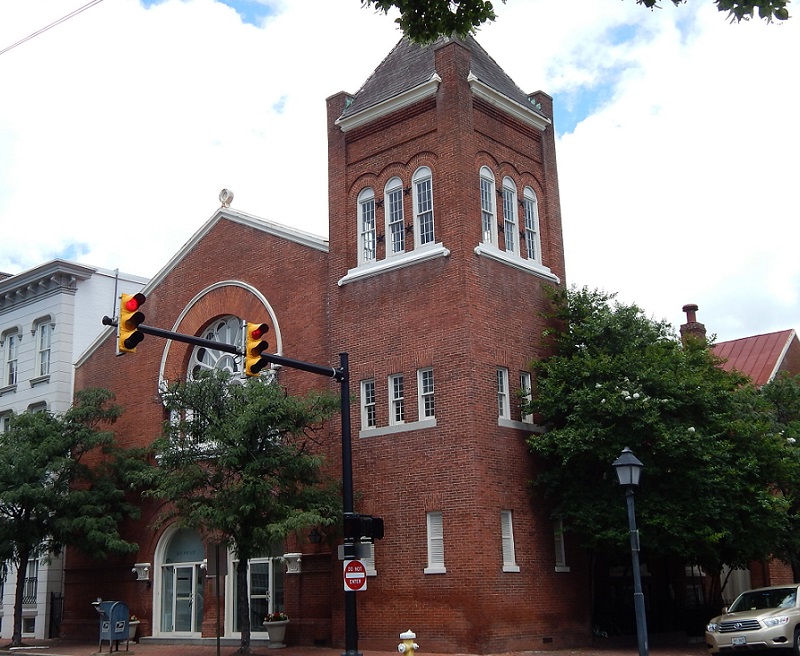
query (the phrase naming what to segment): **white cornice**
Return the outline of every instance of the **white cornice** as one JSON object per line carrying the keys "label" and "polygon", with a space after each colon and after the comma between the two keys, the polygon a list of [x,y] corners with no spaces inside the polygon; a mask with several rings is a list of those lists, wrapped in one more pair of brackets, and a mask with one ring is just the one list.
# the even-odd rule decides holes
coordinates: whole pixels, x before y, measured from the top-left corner
{"label": "white cornice", "polygon": [[349,117],[341,117],[335,122],[343,132],[347,132],[404,107],[415,103],[436,93],[441,80],[440,76],[434,72],[430,79],[422,84],[380,103],[365,109]]}
{"label": "white cornice", "polygon": [[497,107],[516,118],[532,126],[543,132],[552,122],[547,118],[535,111],[532,107],[528,108],[514,101],[482,82],[471,72],[467,78],[474,95]]}

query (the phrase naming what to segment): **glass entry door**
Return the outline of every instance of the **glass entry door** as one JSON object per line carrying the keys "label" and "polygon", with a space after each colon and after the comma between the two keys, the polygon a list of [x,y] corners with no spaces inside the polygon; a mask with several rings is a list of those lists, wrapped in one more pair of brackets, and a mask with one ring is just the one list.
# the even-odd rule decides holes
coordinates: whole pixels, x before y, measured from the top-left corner
{"label": "glass entry door", "polygon": [[162,631],[180,633],[191,633],[199,631],[203,613],[202,583],[198,564],[192,565],[164,565],[162,576]]}

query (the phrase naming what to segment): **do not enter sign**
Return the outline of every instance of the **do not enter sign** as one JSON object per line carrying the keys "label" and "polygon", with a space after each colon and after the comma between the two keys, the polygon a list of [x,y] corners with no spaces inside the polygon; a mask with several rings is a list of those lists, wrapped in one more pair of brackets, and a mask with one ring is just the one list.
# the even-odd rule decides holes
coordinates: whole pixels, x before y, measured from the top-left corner
{"label": "do not enter sign", "polygon": [[343,567],[344,591],[361,591],[367,589],[367,580],[366,569],[363,563],[359,560],[344,560]]}

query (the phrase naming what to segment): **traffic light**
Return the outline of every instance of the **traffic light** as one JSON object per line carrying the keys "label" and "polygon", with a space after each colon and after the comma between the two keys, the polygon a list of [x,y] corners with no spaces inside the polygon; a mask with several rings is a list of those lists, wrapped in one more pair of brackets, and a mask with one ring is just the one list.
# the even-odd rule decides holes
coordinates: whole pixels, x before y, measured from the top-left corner
{"label": "traffic light", "polygon": [[268,361],[262,357],[262,352],[270,346],[264,338],[270,327],[265,323],[260,324],[250,323],[246,323],[245,368],[245,374],[249,376],[258,376],[260,371],[268,364]]}
{"label": "traffic light", "polygon": [[344,538],[356,541],[372,541],[384,538],[384,522],[383,518],[369,515],[362,515],[355,513],[344,513]]}
{"label": "traffic light", "polygon": [[144,335],[138,328],[145,318],[144,314],[140,310],[141,306],[145,303],[146,298],[141,292],[133,295],[127,294],[121,294],[120,298],[120,302],[118,326],[118,338],[117,353],[135,352],[137,345],[144,339]]}

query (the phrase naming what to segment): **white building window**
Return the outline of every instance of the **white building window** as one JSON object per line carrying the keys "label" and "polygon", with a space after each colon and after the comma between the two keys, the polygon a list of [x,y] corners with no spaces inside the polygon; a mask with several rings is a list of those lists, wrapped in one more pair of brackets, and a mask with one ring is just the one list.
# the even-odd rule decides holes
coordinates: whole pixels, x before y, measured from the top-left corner
{"label": "white building window", "polygon": [[375,212],[375,203],[374,192],[370,187],[362,191],[358,197],[359,243],[359,264],[369,263],[375,261],[376,257],[376,235]]}
{"label": "white building window", "polygon": [[387,256],[399,254],[405,252],[405,232],[403,208],[403,193],[402,182],[400,178],[396,177],[389,180],[385,187],[385,207],[386,223],[387,245]]}
{"label": "white building window", "polygon": [[42,322],[37,327],[37,333],[36,337],[37,343],[37,376],[46,376],[50,374],[51,354],[51,349],[53,326],[51,322]]}
{"label": "white building window", "polygon": [[504,419],[510,419],[509,379],[507,368],[497,367],[497,393],[498,417]]}
{"label": "white building window", "polygon": [[19,334],[15,333],[5,335],[5,351],[4,384],[9,386],[17,384],[18,376],[18,358]]}
{"label": "white building window", "polygon": [[501,533],[503,569],[504,572],[519,572],[520,570],[515,559],[515,549],[513,531],[513,516],[511,510],[501,510]]}
{"label": "white building window", "polygon": [[539,230],[538,201],[535,192],[529,187],[525,187],[523,194],[523,204],[525,228],[524,230],[526,246],[527,258],[541,263],[541,252]]}
{"label": "white building window", "polygon": [[497,242],[497,230],[495,188],[495,182],[493,172],[487,167],[481,167],[480,172],[481,221],[482,227],[482,242],[496,244]]}
{"label": "white building window", "polygon": [[[522,371],[520,374],[520,403],[522,407],[530,403],[532,399],[532,381],[530,372]],[[533,423],[533,414],[525,414],[524,410],[521,410],[521,422]]]}
{"label": "white building window", "polygon": [[416,245],[421,246],[435,241],[432,193],[432,173],[428,167],[421,167],[414,174],[412,180],[414,208],[414,218]]}
{"label": "white building window", "polygon": [[390,424],[395,425],[404,423],[405,417],[404,376],[401,374],[389,376],[390,419]]}
{"label": "white building window", "polygon": [[434,380],[433,368],[427,368],[418,370],[418,396],[419,418],[421,420],[435,417]]}
{"label": "white building window", "polygon": [[375,380],[371,379],[361,381],[361,419],[362,429],[377,427],[376,408]]}
{"label": "white building window", "polygon": [[505,251],[519,255],[518,231],[517,194],[515,183],[509,177],[503,179],[503,206]]}
{"label": "white building window", "polygon": [[10,431],[11,419],[12,416],[11,413],[7,413],[0,415],[0,433],[4,433]]}
{"label": "white building window", "polygon": [[553,523],[554,535],[555,557],[555,571],[560,572],[569,572],[570,569],[566,562],[565,542],[564,537],[564,531],[562,518],[558,517]]}
{"label": "white building window", "polygon": [[446,573],[444,558],[443,517],[441,511],[433,511],[427,513],[427,531],[428,565],[423,572],[426,574],[433,574]]}

